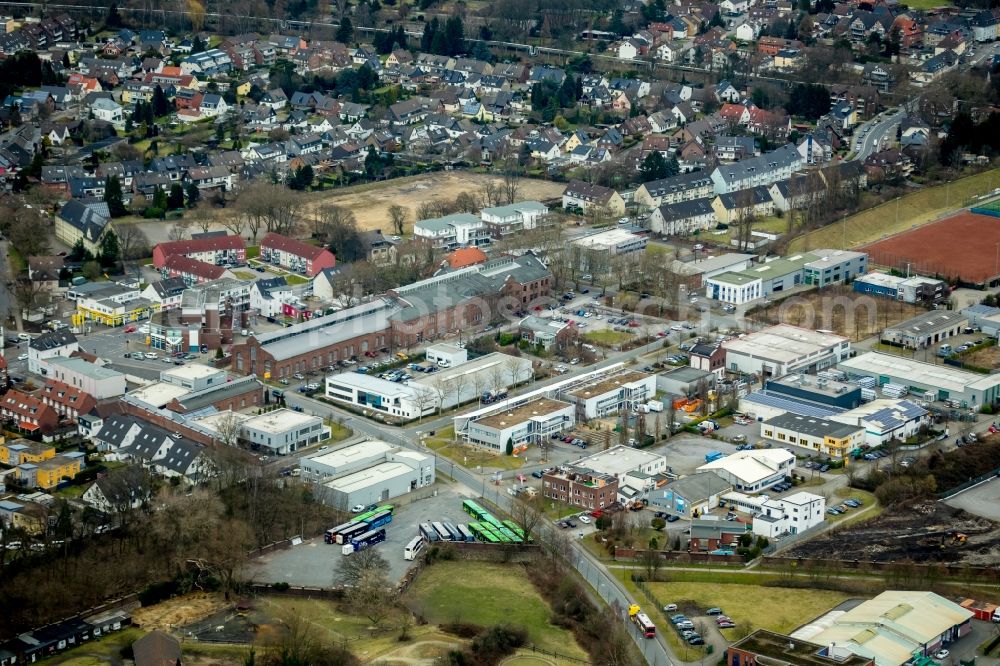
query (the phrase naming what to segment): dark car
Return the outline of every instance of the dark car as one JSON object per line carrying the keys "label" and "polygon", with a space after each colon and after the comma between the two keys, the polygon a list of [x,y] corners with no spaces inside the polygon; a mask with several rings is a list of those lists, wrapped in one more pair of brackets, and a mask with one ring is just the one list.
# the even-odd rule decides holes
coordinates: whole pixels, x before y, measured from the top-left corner
{"label": "dark car", "polygon": [[535,478],[536,478],[540,479],[544,477],[541,471],[533,471],[531,475]]}
{"label": "dark car", "polygon": [[679,516],[671,514],[666,517],[666,521],[669,523],[676,522],[679,520]]}
{"label": "dark car", "polygon": [[704,645],[705,641],[700,635],[695,635],[687,639],[688,645]]}
{"label": "dark car", "polygon": [[829,471],[830,467],[829,465],[823,464],[818,470],[822,473]]}
{"label": "dark car", "polygon": [[576,528],[578,525],[576,523],[569,519],[568,518],[565,522],[568,528]]}

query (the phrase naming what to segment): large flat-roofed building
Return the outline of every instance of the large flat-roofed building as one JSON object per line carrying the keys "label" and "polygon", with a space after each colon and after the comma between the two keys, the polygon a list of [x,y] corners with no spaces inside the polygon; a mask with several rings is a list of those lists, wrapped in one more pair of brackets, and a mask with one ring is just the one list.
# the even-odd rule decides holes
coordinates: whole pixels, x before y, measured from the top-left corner
{"label": "large flat-roofed building", "polygon": [[676,274],[692,279],[692,286],[698,288],[704,287],[707,280],[723,273],[744,271],[749,268],[754,258],[753,254],[737,253],[726,253],[721,255],[706,257],[692,261],[683,261],[675,260],[671,265],[671,270]]}
{"label": "large flat-roofed building", "polygon": [[787,291],[804,283],[805,266],[821,258],[808,252],[787,257],[773,259],[738,272],[729,272],[721,273],[705,281],[707,298],[735,305],[742,305],[775,294]]}
{"label": "large flat-roofed building", "polygon": [[575,402],[578,407],[578,419],[582,420],[596,418],[600,418],[614,414],[626,407],[633,407],[654,397],[656,392],[656,375],[637,371],[628,371],[608,377],[601,377],[589,384],[569,391],[566,398]]}
{"label": "large flat-roofed building", "polygon": [[726,651],[726,666],[751,666],[755,664],[780,664],[784,666],[874,666],[875,662],[870,658],[858,656],[846,649],[826,644],[820,644],[761,629],[731,645]]}
{"label": "large flat-roofed building", "polygon": [[831,420],[788,413],[761,422],[760,433],[763,438],[782,444],[788,444],[837,459],[842,459],[864,442],[864,431],[862,427]]}
{"label": "large flat-roofed building", "polygon": [[880,385],[891,383],[907,387],[911,393],[928,401],[943,400],[957,401],[963,407],[977,409],[986,404],[992,404],[1000,400],[1000,374],[984,375],[966,371],[947,365],[940,365],[877,352],[870,352],[840,361],[838,368],[855,377],[874,377]]}
{"label": "large flat-roofed building", "polygon": [[508,446],[515,447],[530,444],[536,444],[541,440],[547,440],[552,434],[560,432],[572,427],[575,422],[575,406],[566,402],[544,398],[538,398],[520,406],[501,410],[491,415],[479,418],[469,423],[465,435],[467,442],[500,453],[505,452]]}
{"label": "large flat-roofed building", "polygon": [[922,349],[933,346],[950,338],[959,335],[968,324],[968,318],[960,312],[939,310],[932,310],[890,327],[884,329],[881,336],[881,341],[908,349]]}
{"label": "large flat-roofed building", "polygon": [[160,376],[161,381],[179,386],[192,391],[197,391],[225,383],[229,377],[225,370],[198,364],[188,364],[183,366],[174,366],[167,370],[161,371]]}
{"label": "large flat-roofed building", "polygon": [[383,298],[271,332],[251,336],[245,343],[233,345],[233,370],[242,374],[254,374],[260,377],[273,379],[288,378],[294,374],[328,367],[346,359],[385,347],[389,344],[389,318],[400,308]]}
{"label": "large flat-roofed building", "polygon": [[821,288],[833,284],[846,283],[858,276],[866,273],[868,265],[868,254],[863,252],[831,249],[821,249],[810,251],[819,258],[805,264],[804,275],[804,283]]}
{"label": "large flat-roofed building", "polygon": [[785,324],[780,324],[722,343],[726,353],[726,366],[728,370],[750,374],[759,374],[765,377],[776,377],[795,372],[806,372],[819,370],[835,365],[850,355],[850,339],[827,332],[814,331]]}
{"label": "large flat-roofed building", "polygon": [[247,441],[252,448],[268,451],[280,455],[286,455],[329,438],[330,430],[319,417],[287,409],[279,409],[249,418],[241,424],[241,437]]}
{"label": "large flat-roofed building", "polygon": [[857,277],[852,284],[852,289],[856,292],[900,301],[908,303],[934,303],[943,299],[948,292],[946,283],[941,280],[919,276],[905,277],[876,272],[872,272]]}
{"label": "large flat-roofed building", "polygon": [[791,634],[792,640],[805,640],[830,647],[841,654],[848,652],[862,658],[872,660],[878,666],[900,666],[920,657],[929,657],[942,648],[971,633],[973,612],[933,592],[892,590],[885,592],[846,611],[832,611],[810,624],[803,626]]}
{"label": "large flat-roofed building", "polygon": [[796,399],[805,400],[812,402],[844,409],[851,409],[861,404],[861,390],[859,386],[834,380],[821,376],[795,373],[767,381],[764,385],[764,390],[775,394],[786,395]]}
{"label": "large flat-roofed building", "polygon": [[714,472],[731,484],[736,491],[747,493],[756,493],[761,492],[790,475],[795,463],[795,455],[781,448],[737,451],[720,459],[702,465],[696,470]]}
{"label": "large flat-roofed building", "polygon": [[446,409],[478,398],[476,390],[490,390],[507,389],[515,382],[520,383],[528,380],[532,375],[531,361],[499,353],[492,353],[459,365],[439,370],[430,377],[410,380],[407,384],[397,383],[377,377],[351,372],[331,375],[326,378],[326,398],[338,401],[403,420],[411,420],[439,409]]}
{"label": "large flat-roofed building", "polygon": [[312,481],[316,496],[324,503],[347,510],[356,505],[367,505],[392,499],[433,484],[435,480],[434,460],[431,456],[397,447],[380,440],[369,440],[303,459],[301,463],[303,480]]}
{"label": "large flat-roofed building", "polygon": [[[648,243],[648,238],[623,229],[612,229],[581,237],[571,242],[582,250],[585,256],[588,252],[602,255],[606,258],[622,254],[643,251]],[[580,268],[589,271],[589,266],[585,265]]]}
{"label": "large flat-roofed building", "polygon": [[107,367],[100,366],[77,357],[53,357],[48,360],[44,374],[51,378],[86,392],[98,400],[116,397],[124,394],[126,389],[126,376],[122,373]]}
{"label": "large flat-roofed building", "polygon": [[649,476],[666,472],[668,468],[666,458],[662,455],[620,445],[579,459],[570,464],[574,467],[588,469],[620,479],[631,473],[639,473]]}

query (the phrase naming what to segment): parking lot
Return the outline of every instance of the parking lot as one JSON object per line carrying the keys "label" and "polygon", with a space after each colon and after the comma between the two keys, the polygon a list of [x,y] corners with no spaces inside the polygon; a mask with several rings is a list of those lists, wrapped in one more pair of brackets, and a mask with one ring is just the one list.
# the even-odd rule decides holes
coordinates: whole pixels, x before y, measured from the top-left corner
{"label": "parking lot", "polygon": [[661,445],[654,447],[650,450],[665,456],[668,464],[676,475],[688,475],[694,473],[698,467],[705,464],[705,456],[711,452],[716,451],[728,455],[736,451],[736,445],[722,441],[690,434],[679,434]]}
{"label": "parking lot", "polygon": [[[437,494],[414,502],[398,505],[394,513],[392,522],[386,527],[386,541],[375,546],[390,565],[390,580],[398,581],[412,563],[403,559],[404,546],[417,534],[419,523],[437,521],[455,524],[468,522],[468,517],[462,509],[462,500],[467,499],[453,484],[438,483],[435,487]],[[320,536],[286,550],[281,550],[262,556],[250,564],[250,572],[254,580],[268,583],[285,582],[291,585],[309,587],[328,587],[332,585],[339,564],[345,556],[341,554],[340,546],[327,544]]]}

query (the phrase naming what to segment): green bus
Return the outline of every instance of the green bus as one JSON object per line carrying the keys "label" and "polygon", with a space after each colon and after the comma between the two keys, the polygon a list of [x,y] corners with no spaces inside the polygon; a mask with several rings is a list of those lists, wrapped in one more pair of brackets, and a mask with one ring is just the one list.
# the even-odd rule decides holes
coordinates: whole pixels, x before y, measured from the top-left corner
{"label": "green bus", "polygon": [[356,522],[363,521],[379,513],[386,511],[392,514],[394,511],[394,505],[382,505],[353,517],[351,522]]}
{"label": "green bus", "polygon": [[467,527],[478,540],[487,543],[498,543],[499,539],[490,531],[484,529],[480,523],[476,522],[470,522]]}
{"label": "green bus", "polygon": [[516,535],[523,541],[527,540],[529,542],[533,541],[533,539],[529,537],[526,539],[524,530],[512,520],[503,520],[502,522],[504,526]]}
{"label": "green bus", "polygon": [[472,500],[463,500],[463,509],[472,517],[478,521],[484,520],[484,516],[488,515],[488,512],[475,502]]}

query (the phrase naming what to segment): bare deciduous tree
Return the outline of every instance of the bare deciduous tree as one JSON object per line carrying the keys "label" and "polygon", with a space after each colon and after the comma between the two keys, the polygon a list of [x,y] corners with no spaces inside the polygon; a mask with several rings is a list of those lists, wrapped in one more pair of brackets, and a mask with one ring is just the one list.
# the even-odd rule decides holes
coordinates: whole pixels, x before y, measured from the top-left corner
{"label": "bare deciduous tree", "polygon": [[150,245],[148,237],[142,229],[135,223],[115,223],[113,228],[118,238],[121,256],[122,261],[136,260],[148,256],[150,251]]}
{"label": "bare deciduous tree", "polygon": [[388,210],[391,227],[396,235],[403,236],[406,223],[409,217],[409,209],[397,204],[392,204]]}
{"label": "bare deciduous tree", "polygon": [[168,231],[168,239],[171,241],[185,240],[189,237],[191,221],[183,218],[172,224]]}

